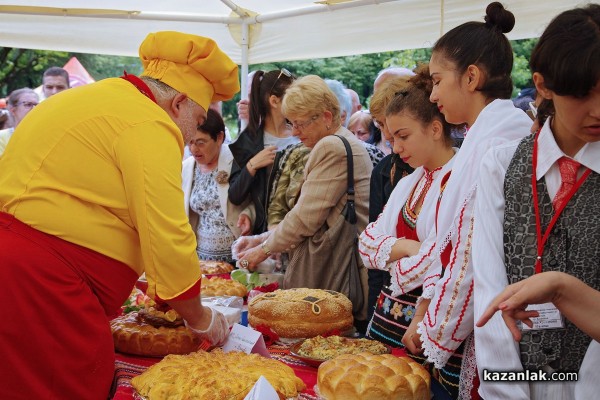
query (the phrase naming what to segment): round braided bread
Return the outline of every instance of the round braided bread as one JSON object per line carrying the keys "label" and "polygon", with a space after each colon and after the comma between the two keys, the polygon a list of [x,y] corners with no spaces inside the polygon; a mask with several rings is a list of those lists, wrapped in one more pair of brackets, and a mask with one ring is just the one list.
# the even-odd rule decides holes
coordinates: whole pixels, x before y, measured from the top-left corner
{"label": "round braided bread", "polygon": [[376,355],[368,353],[360,353],[358,354],[345,354],[323,363],[319,366],[317,381],[318,391],[321,397],[326,400],[430,400],[430,374],[419,364],[408,357],[399,357],[389,354]]}

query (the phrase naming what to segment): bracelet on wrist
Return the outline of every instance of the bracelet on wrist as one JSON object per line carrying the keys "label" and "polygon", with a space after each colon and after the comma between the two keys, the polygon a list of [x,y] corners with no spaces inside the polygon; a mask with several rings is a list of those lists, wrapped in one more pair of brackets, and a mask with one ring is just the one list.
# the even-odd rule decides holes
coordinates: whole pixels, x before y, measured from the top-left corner
{"label": "bracelet on wrist", "polygon": [[266,242],[265,240],[263,243],[262,241],[261,247],[264,253],[268,256],[272,255],[271,254],[271,252],[269,248],[267,247]]}
{"label": "bracelet on wrist", "polygon": [[251,169],[254,170],[256,169],[254,168],[253,165],[249,159],[248,163]]}

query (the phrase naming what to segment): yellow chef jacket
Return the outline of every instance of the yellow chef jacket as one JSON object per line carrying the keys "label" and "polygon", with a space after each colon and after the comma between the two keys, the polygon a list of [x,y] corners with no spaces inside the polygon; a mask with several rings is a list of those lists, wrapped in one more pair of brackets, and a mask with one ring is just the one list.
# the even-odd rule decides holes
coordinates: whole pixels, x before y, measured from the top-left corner
{"label": "yellow chef jacket", "polygon": [[111,78],[92,84],[68,90],[41,103],[20,123],[0,160],[0,208],[35,229],[96,251],[124,263],[140,274],[145,271],[149,285],[148,294],[167,300],[184,293],[200,279],[195,237],[186,216],[181,181],[181,164],[183,148],[182,134],[166,112],[127,81],[119,78]]}

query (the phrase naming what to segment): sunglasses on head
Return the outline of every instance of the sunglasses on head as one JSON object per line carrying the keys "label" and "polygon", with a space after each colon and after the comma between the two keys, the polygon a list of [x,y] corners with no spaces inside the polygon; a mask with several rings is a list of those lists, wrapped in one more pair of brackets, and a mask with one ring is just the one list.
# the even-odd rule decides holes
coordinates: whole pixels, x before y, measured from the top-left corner
{"label": "sunglasses on head", "polygon": [[295,78],[291,72],[284,68],[281,68],[279,73],[272,86],[270,89],[269,94],[271,94],[277,83],[281,77],[282,75],[287,77],[291,79],[292,80],[296,79]]}

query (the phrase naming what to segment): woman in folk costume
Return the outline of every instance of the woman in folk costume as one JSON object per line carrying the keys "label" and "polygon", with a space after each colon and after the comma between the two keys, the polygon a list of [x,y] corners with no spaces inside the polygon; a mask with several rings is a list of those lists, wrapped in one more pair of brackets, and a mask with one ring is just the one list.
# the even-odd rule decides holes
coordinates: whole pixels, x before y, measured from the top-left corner
{"label": "woman in folk costume", "polygon": [[416,75],[410,78],[391,101],[386,110],[386,125],[394,138],[394,152],[416,170],[400,180],[394,189],[384,210],[375,221],[369,224],[359,239],[359,250],[364,263],[368,268],[387,271],[391,274],[391,284],[381,290],[366,335],[395,347],[402,347],[402,338],[414,316],[416,302],[422,292],[423,277],[427,271],[423,262],[435,241],[435,224],[437,205],[444,178],[450,172],[455,151],[451,134],[453,125],[447,123],[435,104],[429,101],[432,85],[427,66],[419,67]]}
{"label": "woman in folk costume", "polygon": [[[538,119],[542,128],[535,134],[489,151],[482,165],[479,184],[483,191],[477,198],[473,257],[475,265],[475,313],[478,318],[491,300],[508,285],[542,272],[557,271],[571,275],[596,290],[600,289],[600,209],[598,199],[600,192],[600,6],[596,4],[563,12],[549,24],[532,53],[530,63],[537,92],[544,98],[538,109]],[[485,398],[538,399],[596,399],[600,388],[598,343],[567,319],[563,319],[559,310],[549,302],[536,309],[538,313],[556,317],[555,323],[547,319],[536,320],[531,329],[523,330],[519,342],[515,341],[500,317],[496,316],[484,327],[476,330],[477,363],[480,370],[527,370],[551,372],[579,372],[579,382],[520,382],[509,385],[483,381],[479,392]]]}
{"label": "woman in folk costume", "polygon": [[472,339],[473,323],[473,267],[471,258],[473,229],[473,215],[479,169],[484,154],[489,148],[526,136],[532,121],[509,100],[512,92],[511,72],[513,63],[512,49],[505,35],[514,25],[514,15],[495,1],[487,6],[485,22],[468,22],[453,29],[440,38],[434,46],[429,67],[434,86],[430,100],[436,103],[448,122],[456,124],[466,123],[469,129],[460,151],[456,157],[450,177],[445,188],[438,212],[436,242],[428,260],[428,272],[425,278],[422,298],[415,315],[424,315],[413,320],[413,328],[418,324],[418,335],[407,332],[406,345],[411,352],[418,352],[422,348],[427,358],[438,369],[449,363],[456,369],[461,364],[459,398],[470,398],[477,393],[473,389],[476,368]]}

